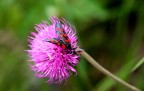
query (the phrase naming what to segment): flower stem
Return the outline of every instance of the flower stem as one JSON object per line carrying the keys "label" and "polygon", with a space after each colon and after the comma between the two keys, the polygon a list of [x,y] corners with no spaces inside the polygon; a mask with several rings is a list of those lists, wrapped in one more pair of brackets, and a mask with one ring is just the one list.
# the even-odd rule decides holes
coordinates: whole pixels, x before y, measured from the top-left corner
{"label": "flower stem", "polygon": [[96,61],[87,53],[81,49],[79,47],[78,49],[77,47],[76,52],[79,53],[89,61],[87,62],[89,62],[97,69],[104,74],[116,81],[126,87],[134,91],[141,91],[141,90],[137,88],[134,86],[133,86],[121,79],[116,76],[109,71],[107,70],[102,66],[98,63],[96,62],[98,61]]}

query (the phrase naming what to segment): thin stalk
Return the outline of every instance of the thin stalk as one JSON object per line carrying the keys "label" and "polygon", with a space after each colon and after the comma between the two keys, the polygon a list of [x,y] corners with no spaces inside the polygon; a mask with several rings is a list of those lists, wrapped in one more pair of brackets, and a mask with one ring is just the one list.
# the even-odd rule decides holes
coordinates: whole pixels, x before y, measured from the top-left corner
{"label": "thin stalk", "polygon": [[119,78],[113,74],[109,71],[107,70],[102,66],[98,63],[96,62],[98,61],[96,61],[87,53],[81,49],[79,47],[78,49],[77,47],[76,52],[80,54],[85,58],[89,61],[87,62],[89,62],[97,69],[104,74],[116,81],[126,87],[134,91],[141,91],[141,90],[132,85],[131,85],[123,80]]}

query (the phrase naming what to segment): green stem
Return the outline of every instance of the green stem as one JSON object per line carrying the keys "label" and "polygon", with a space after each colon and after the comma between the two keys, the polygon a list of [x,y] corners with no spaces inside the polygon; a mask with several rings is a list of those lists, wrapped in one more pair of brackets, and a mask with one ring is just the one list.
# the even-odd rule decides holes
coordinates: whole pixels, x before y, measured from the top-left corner
{"label": "green stem", "polygon": [[121,79],[116,76],[109,71],[107,70],[102,66],[98,63],[96,62],[98,61],[96,61],[87,53],[81,49],[79,47],[78,49],[77,47],[76,52],[81,54],[82,56],[88,60],[88,62],[89,62],[97,69],[104,74],[116,81],[126,87],[134,91],[141,91],[141,90],[137,88],[134,86],[133,86]]}

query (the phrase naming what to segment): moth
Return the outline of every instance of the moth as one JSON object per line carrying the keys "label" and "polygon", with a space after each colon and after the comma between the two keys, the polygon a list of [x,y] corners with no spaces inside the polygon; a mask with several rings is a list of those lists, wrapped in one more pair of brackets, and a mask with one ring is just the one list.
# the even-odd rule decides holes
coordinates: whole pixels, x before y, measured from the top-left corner
{"label": "moth", "polygon": [[58,38],[47,39],[46,41],[61,47],[61,48],[66,49],[73,49],[71,47],[70,40],[67,35],[65,31],[60,22],[57,22],[55,28],[56,33],[58,36]]}

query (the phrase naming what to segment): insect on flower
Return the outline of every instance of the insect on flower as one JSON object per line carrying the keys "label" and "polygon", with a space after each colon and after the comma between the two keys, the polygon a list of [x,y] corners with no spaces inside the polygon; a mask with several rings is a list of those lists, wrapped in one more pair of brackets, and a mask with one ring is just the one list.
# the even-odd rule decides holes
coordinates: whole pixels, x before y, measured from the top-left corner
{"label": "insect on flower", "polygon": [[57,45],[64,49],[71,49],[70,39],[68,37],[65,31],[60,22],[57,22],[55,28],[57,34],[59,38],[47,39],[46,41]]}
{"label": "insect on flower", "polygon": [[63,19],[60,19],[56,17],[51,17],[50,20],[52,23],[53,24],[49,24],[49,23],[45,21],[41,23],[36,25],[35,28],[38,31],[36,32],[31,32],[32,36],[29,36],[29,43],[30,49],[28,50],[27,51],[33,63],[31,66],[31,68],[35,73],[36,76],[42,78],[48,78],[48,83],[60,83],[69,78],[72,73],[78,74],[75,68],[79,61],[80,55],[75,52],[75,49],[78,48],[77,43],[77,38],[75,28],[69,22],[62,18]]}

